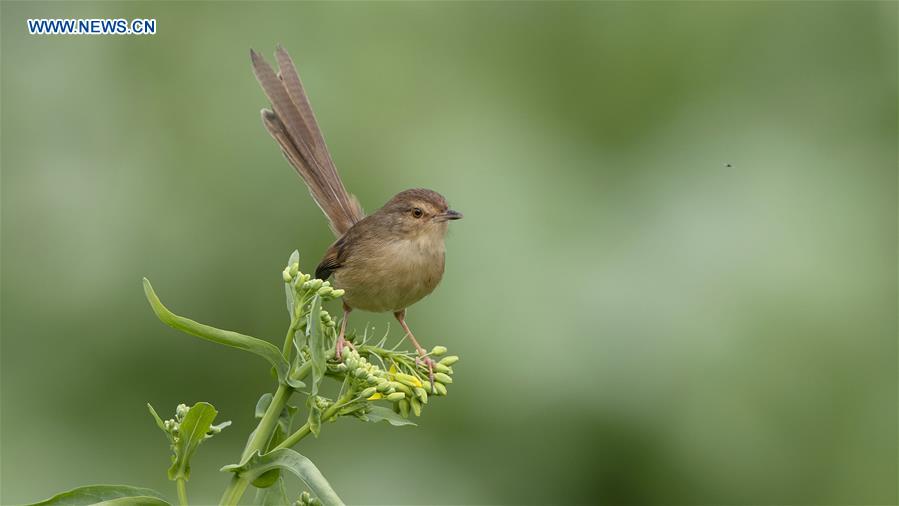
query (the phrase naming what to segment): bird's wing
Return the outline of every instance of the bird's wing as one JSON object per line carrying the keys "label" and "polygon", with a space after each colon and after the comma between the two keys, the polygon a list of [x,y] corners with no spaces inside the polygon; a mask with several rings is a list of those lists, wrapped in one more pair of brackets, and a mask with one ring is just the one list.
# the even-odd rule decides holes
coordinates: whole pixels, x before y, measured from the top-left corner
{"label": "bird's wing", "polygon": [[331,229],[339,238],[354,224],[364,217],[364,213],[356,198],[347,192],[333,162],[318,126],[293,62],[287,52],[279,46],[276,51],[276,58],[281,71],[277,74],[259,54],[251,49],[251,58],[254,74],[272,105],[272,110],[263,109],[261,113],[264,126],[280,146],[284,155],[305,182],[313,198],[329,220]]}
{"label": "bird's wing", "polygon": [[315,273],[315,278],[323,280],[327,280],[335,270],[341,267],[345,258],[345,251],[344,244],[346,243],[347,235],[344,235],[329,247],[322,259],[316,268]]}

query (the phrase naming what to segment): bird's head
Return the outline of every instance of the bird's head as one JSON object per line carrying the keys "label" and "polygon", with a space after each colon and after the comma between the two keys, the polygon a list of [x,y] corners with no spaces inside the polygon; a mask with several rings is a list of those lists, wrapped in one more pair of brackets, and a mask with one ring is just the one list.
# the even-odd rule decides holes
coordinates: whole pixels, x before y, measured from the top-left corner
{"label": "bird's head", "polygon": [[437,192],[426,189],[410,189],[399,193],[386,203],[379,212],[389,216],[391,223],[396,231],[404,235],[418,236],[424,234],[438,234],[442,237],[446,231],[448,221],[462,219],[462,213],[449,209],[445,198]]}

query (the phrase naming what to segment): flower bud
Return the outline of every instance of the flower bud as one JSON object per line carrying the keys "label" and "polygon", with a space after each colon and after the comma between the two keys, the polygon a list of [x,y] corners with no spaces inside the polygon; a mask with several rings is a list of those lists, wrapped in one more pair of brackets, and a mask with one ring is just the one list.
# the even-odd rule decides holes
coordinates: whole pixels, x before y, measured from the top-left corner
{"label": "flower bud", "polygon": [[409,402],[404,399],[399,401],[398,405],[400,412],[401,416],[404,418],[408,418],[409,412]]}
{"label": "flower bud", "polygon": [[383,392],[387,391],[390,387],[390,384],[385,382],[386,383],[381,383],[376,386],[377,391],[379,392]]}
{"label": "flower bud", "polygon": [[289,266],[289,272],[291,276],[291,277],[296,276],[299,272],[299,264],[300,263],[296,262]]}
{"label": "flower bud", "polygon": [[447,366],[441,363],[437,363],[433,365],[436,372],[444,373],[448,373],[452,370]]}
{"label": "flower bud", "polygon": [[414,392],[416,396],[421,402],[423,404],[427,404],[428,400],[428,396],[426,390],[423,388],[414,388]]}
{"label": "flower bud", "polygon": [[445,357],[439,361],[439,364],[444,364],[442,365],[450,366],[457,362],[459,359],[459,357],[455,355],[451,355],[453,356],[449,356]]}
{"label": "flower bud", "polygon": [[421,403],[414,397],[409,400],[412,410],[413,414],[418,418],[421,414]]}
{"label": "flower bud", "polygon": [[318,290],[317,294],[323,297],[326,297],[332,293],[333,289],[329,286],[324,286]]}
{"label": "flower bud", "polygon": [[451,377],[443,373],[439,372],[435,374],[435,379],[444,384],[451,384],[453,381]]}
{"label": "flower bud", "polygon": [[291,274],[290,276],[289,268],[285,268],[283,272],[282,273],[282,277],[284,281],[285,282],[289,282],[292,278]]}
{"label": "flower bud", "polygon": [[182,420],[189,410],[189,408],[184,404],[179,404],[176,409],[176,417],[179,421]]}
{"label": "flower bud", "polygon": [[335,298],[342,297],[346,291],[342,289],[335,289],[331,292],[331,296]]}
{"label": "flower bud", "polygon": [[406,395],[402,392],[395,392],[393,393],[392,393],[387,396],[387,400],[391,401],[395,401],[404,399]]}
{"label": "flower bud", "polygon": [[310,279],[312,280],[308,281],[309,285],[308,288],[311,290],[317,290],[322,287],[323,281],[319,279]]}
{"label": "flower bud", "polygon": [[447,395],[447,390],[444,384],[439,382],[435,382],[434,387],[437,393],[444,396]]}
{"label": "flower bud", "polygon": [[436,356],[440,356],[446,353],[447,352],[447,348],[443,346],[438,345],[438,346],[433,347],[430,353],[431,355]]}
{"label": "flower bud", "polygon": [[369,387],[362,391],[359,395],[364,398],[366,398],[370,397],[374,394],[376,393],[377,389],[374,387]]}
{"label": "flower bud", "polygon": [[417,377],[402,373],[396,373],[395,376],[396,380],[402,383],[411,387],[421,387],[422,385],[421,380]]}
{"label": "flower bud", "polygon": [[404,384],[396,382],[393,382],[391,385],[395,390],[403,392],[410,396],[412,395],[412,391],[410,387]]}

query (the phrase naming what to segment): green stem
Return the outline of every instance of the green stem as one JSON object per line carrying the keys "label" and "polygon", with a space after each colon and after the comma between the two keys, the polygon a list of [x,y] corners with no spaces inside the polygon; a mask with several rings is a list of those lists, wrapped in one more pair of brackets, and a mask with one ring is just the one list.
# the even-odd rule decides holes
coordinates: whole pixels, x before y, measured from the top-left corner
{"label": "green stem", "polygon": [[[268,408],[264,414],[242,454],[240,461],[242,463],[250,456],[257,452],[264,452],[273,433],[281,412],[284,408],[292,392],[291,388],[281,383],[276,391]],[[236,505],[251,482],[235,474],[232,478],[221,499],[220,505]]]}
{"label": "green stem", "polygon": [[225,492],[221,500],[220,505],[237,506],[240,499],[250,484],[251,481],[241,478],[236,474],[233,475],[228,487]]}
{"label": "green stem", "polygon": [[[257,452],[265,452],[279,418],[292,392],[291,387],[281,384],[277,389],[268,408],[256,428],[241,457],[240,462],[244,462],[247,458]],[[248,486],[250,482],[235,474],[232,478],[221,499],[220,505],[236,505]],[[311,371],[311,362],[306,362],[290,374],[293,379],[303,380]]]}
{"label": "green stem", "polygon": [[180,476],[176,481],[176,485],[179,502],[180,506],[188,506],[188,501],[186,487],[186,479]]}
{"label": "green stem", "polygon": [[[288,448],[293,446],[305,437],[311,433],[311,431],[308,421],[296,431],[288,437],[272,450],[272,451],[284,448]],[[321,422],[325,421],[324,415]]]}
{"label": "green stem", "polygon": [[[335,403],[323,412],[321,420],[322,423],[329,421],[336,416],[337,412],[355,397],[356,392],[351,388]],[[285,448],[289,448],[295,445],[301,440],[312,433],[308,422],[289,436],[271,451]]]}
{"label": "green stem", "polygon": [[240,461],[242,462],[248,457],[257,451],[264,451],[271,437],[280,415],[286,405],[288,399],[292,393],[292,389],[286,385],[279,385],[268,408],[264,414],[252,436],[248,442],[242,455]]}
{"label": "green stem", "polygon": [[290,360],[292,350],[292,346],[294,337],[297,330],[296,326],[296,322],[292,322],[287,332],[284,343],[282,349],[282,354],[286,360]]}

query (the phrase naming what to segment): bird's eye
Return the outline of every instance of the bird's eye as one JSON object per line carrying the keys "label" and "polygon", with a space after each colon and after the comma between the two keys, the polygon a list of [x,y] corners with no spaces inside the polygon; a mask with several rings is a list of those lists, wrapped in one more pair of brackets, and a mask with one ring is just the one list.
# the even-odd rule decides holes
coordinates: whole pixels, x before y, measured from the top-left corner
{"label": "bird's eye", "polygon": [[417,208],[417,207],[412,209],[412,215],[416,218],[420,218],[423,216],[423,212],[421,208]]}

